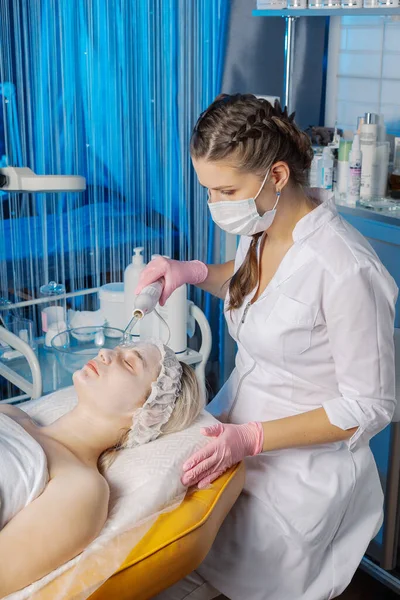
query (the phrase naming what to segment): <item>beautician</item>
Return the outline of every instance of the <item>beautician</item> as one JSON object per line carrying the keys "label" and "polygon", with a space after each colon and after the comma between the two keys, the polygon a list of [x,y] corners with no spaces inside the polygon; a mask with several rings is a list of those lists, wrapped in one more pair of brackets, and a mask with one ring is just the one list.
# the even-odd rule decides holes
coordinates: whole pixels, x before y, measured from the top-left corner
{"label": "beautician", "polygon": [[207,266],[199,261],[182,262],[157,257],[144,271],[137,290],[163,276],[166,280],[161,303],[182,283],[195,284],[224,300],[227,326],[238,347],[235,370],[208,408],[222,423],[204,431],[211,441],[184,465],[183,483],[205,487],[236,462],[246,459],[246,488],[224,522],[209,554],[197,571],[160,595],[159,599],[209,600],[222,593],[232,600],[329,600],[344,591],[382,521],[383,493],[368,441],[391,421],[395,405],[393,327],[397,287],[366,240],[336,212],[334,200],[304,186],[313,155],[310,142],[284,110],[252,95],[219,96],[198,119],[191,140],[191,157],[200,183],[208,189],[210,214],[217,225],[227,232],[241,235],[235,261]]}

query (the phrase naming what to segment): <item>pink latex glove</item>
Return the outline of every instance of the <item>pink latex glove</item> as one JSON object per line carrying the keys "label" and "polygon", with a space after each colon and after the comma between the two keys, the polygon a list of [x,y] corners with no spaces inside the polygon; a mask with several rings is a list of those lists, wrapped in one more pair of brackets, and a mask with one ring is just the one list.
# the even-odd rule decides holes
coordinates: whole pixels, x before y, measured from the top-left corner
{"label": "pink latex glove", "polygon": [[208,274],[208,267],[202,262],[197,260],[191,261],[179,261],[159,256],[150,261],[150,262],[141,273],[138,284],[135,290],[136,295],[140,293],[143,288],[153,283],[162,277],[165,281],[164,288],[159,301],[160,305],[163,306],[172,293],[179,287],[186,283],[195,285],[204,281]]}
{"label": "pink latex glove", "polygon": [[181,479],[183,485],[190,486],[197,484],[200,489],[205,487],[224,473],[227,469],[241,461],[244,457],[258,454],[262,452],[264,439],[262,424],[258,422],[251,422],[246,424],[237,425],[219,423],[202,429],[201,434],[216,438],[193,455],[183,466],[184,473]]}

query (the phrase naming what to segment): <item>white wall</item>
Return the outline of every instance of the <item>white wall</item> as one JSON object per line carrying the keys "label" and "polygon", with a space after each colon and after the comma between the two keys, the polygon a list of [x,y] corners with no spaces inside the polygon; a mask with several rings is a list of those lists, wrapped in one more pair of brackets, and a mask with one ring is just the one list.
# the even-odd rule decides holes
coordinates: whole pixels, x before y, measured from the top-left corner
{"label": "white wall", "polygon": [[331,19],[328,59],[327,96],[326,104],[325,124],[332,127],[337,119],[339,128],[355,130],[357,118],[367,112],[383,113],[389,134],[400,135],[400,20],[394,17],[373,17],[335,17]]}

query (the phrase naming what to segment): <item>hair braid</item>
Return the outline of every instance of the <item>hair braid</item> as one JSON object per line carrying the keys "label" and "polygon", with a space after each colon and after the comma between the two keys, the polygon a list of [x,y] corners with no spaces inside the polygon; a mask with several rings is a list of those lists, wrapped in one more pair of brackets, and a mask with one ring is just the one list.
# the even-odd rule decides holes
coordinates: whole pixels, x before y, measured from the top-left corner
{"label": "hair braid", "polygon": [[[239,94],[233,95],[221,94],[200,116],[194,129],[191,140],[191,154],[194,158],[214,161],[233,160],[240,170],[257,174],[262,179],[275,162],[283,161],[289,166],[291,183],[297,187],[306,184],[306,172],[310,168],[313,156],[311,143],[307,135],[298,128],[294,121],[294,113],[289,115],[286,106],[283,110],[278,100],[273,105],[265,99],[260,99],[250,94]],[[258,277],[258,269],[256,251],[259,234],[253,238],[243,264],[231,280],[229,289],[230,295],[229,309],[241,307],[244,297],[255,287]]]}

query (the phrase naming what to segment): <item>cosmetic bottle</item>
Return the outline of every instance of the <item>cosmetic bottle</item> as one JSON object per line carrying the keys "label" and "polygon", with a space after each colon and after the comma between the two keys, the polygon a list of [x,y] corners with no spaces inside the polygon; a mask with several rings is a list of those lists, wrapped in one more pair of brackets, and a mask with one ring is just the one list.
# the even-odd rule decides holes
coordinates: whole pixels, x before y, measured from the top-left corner
{"label": "cosmetic bottle", "polygon": [[361,125],[360,144],[362,155],[362,161],[361,182],[360,197],[368,199],[372,197],[374,190],[374,183],[373,179],[375,170],[376,154],[376,147],[378,135],[377,115],[373,113],[365,113],[364,123]]}
{"label": "cosmetic bottle", "polygon": [[346,204],[354,206],[360,199],[361,174],[362,170],[362,153],[360,149],[360,141],[359,136],[355,134],[351,150],[349,154],[348,167],[347,192]]}

